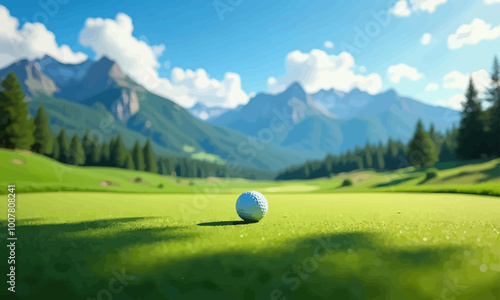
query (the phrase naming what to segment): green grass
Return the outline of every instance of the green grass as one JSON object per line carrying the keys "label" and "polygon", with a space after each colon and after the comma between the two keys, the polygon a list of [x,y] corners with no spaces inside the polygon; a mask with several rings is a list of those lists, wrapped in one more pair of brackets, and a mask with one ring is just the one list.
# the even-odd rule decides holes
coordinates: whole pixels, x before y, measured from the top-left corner
{"label": "green grass", "polygon": [[[384,193],[292,194],[266,193],[270,206],[268,215],[259,223],[240,224],[234,206],[238,194],[144,194],[64,192],[66,193],[17,193],[17,295],[23,299],[70,299],[105,298],[113,287],[113,299],[271,299],[273,294],[293,299],[497,299],[500,291],[500,207],[498,198],[473,195]],[[115,280],[117,272],[126,274],[125,283]],[[7,231],[5,218],[0,229],[3,240]],[[6,217],[6,205],[1,205],[0,214]],[[7,292],[3,288],[0,294],[3,300]],[[6,261],[2,259],[2,270],[6,270]],[[1,257],[8,257],[4,246]]]}
{"label": "green grass", "polygon": [[[266,193],[295,193],[394,192],[437,192],[478,194],[500,196],[500,159],[466,163],[445,163],[434,166],[439,169],[437,178],[425,181],[425,171],[408,168],[392,172],[359,171],[342,174],[328,178],[309,180],[284,181],[280,182],[247,180],[236,178],[218,178],[202,179],[178,178],[143,172],[113,168],[93,167],[77,167],[59,163],[47,157],[24,151],[16,151],[0,149],[0,159],[3,171],[0,175],[0,185],[16,184],[19,192],[81,191],[93,191],[135,193],[212,193],[240,193],[250,189],[257,189]],[[341,187],[344,178],[352,178],[354,186]],[[134,182],[137,177],[141,178],[141,182]],[[7,193],[3,189],[0,193]]]}

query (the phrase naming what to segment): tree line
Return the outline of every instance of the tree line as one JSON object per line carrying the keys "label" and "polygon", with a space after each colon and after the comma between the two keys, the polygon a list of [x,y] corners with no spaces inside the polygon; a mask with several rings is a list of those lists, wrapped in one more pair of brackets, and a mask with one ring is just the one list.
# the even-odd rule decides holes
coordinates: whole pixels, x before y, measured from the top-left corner
{"label": "tree line", "polygon": [[[322,160],[312,161],[285,169],[276,176],[276,180],[308,179],[324,177],[339,173],[363,169],[386,170],[394,170],[408,166],[423,167],[434,165],[435,163],[459,160],[490,159],[500,157],[500,66],[497,58],[495,56],[491,78],[491,86],[484,99],[480,99],[471,76],[465,95],[466,100],[463,104],[460,123],[458,128],[454,127],[443,134],[436,131],[432,124],[426,131],[421,121],[417,122],[414,134],[410,141],[407,145],[399,141],[389,140],[387,144],[371,145],[367,143],[362,149],[358,147],[354,150],[338,155],[329,155]],[[485,101],[489,108],[483,108]]]}
{"label": "tree line", "polygon": [[76,134],[69,137],[64,126],[55,137],[52,133],[50,127],[50,120],[42,103],[33,119],[28,111],[28,103],[24,101],[24,94],[22,87],[14,73],[10,72],[0,84],[1,88],[0,95],[0,147],[14,149],[24,149],[45,155],[63,163],[82,166],[103,166],[137,170],[169,175],[189,177],[202,177],[215,176],[223,173],[224,166],[218,164],[196,160],[184,157],[155,157],[149,137],[143,146],[137,140],[131,149],[126,148],[120,134],[108,141],[100,141],[97,136],[91,137],[88,129],[81,138]]}

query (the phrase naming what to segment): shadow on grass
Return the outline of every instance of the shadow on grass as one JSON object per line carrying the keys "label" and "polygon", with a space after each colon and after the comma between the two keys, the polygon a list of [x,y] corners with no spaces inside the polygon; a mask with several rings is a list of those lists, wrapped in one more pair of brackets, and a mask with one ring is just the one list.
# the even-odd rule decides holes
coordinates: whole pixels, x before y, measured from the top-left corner
{"label": "shadow on grass", "polygon": [[388,187],[397,185],[414,179],[419,177],[417,176],[412,176],[414,177],[401,178],[393,180],[389,182],[377,184],[372,186],[373,188]]}
{"label": "shadow on grass", "polygon": [[[397,293],[404,299],[420,294],[420,286],[412,281],[401,280],[410,270],[416,274],[434,273],[446,278],[451,270],[444,268],[454,253],[464,248],[431,246],[403,249],[382,244],[375,234],[363,232],[348,232],[305,237],[298,239],[277,239],[269,241],[271,247],[237,247],[221,252],[229,244],[224,238],[218,240],[186,233],[186,227],[164,227],[144,228],[141,223],[136,226],[132,223],[148,220],[150,218],[124,218],[67,224],[23,225],[17,227],[18,243],[17,261],[18,271],[16,293],[24,299],[82,299],[103,297],[112,285],[113,289],[112,298],[123,299],[269,299],[278,293],[289,299],[308,299],[331,298],[332,294],[341,299],[385,299]],[[211,248],[217,250],[211,254],[187,255],[174,261],[169,258],[169,247],[188,247],[196,250]],[[114,270],[130,275],[135,273],[118,292],[114,292],[119,286]],[[221,226],[250,224],[243,221],[222,221],[197,224],[201,226]],[[437,298],[443,287],[441,282],[437,282],[433,291],[425,290]],[[148,253],[138,247],[162,241]],[[231,242],[245,246],[242,239]],[[8,230],[3,225],[0,230]]]}
{"label": "shadow on grass", "polygon": [[226,226],[241,225],[245,225],[258,223],[258,221],[247,221],[240,220],[236,221],[226,221],[212,222],[208,222],[196,224],[199,226]]}

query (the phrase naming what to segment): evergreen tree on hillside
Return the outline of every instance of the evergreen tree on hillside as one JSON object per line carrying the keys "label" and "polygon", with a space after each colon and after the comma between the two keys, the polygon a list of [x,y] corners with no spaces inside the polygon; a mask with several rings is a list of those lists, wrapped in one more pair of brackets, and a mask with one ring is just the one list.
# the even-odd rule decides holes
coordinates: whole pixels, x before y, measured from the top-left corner
{"label": "evergreen tree on hillside", "polygon": [[114,167],[124,168],[126,167],[128,152],[123,144],[122,139],[120,134],[118,134],[118,135],[114,141],[111,149],[110,150],[110,155],[111,165]]}
{"label": "evergreen tree on hillside", "polygon": [[131,169],[131,170],[135,169],[134,161],[133,161],[131,153],[128,153],[127,155],[127,159],[125,164],[125,168],[127,169]]}
{"label": "evergreen tree on hillside", "polygon": [[384,170],[385,168],[384,151],[385,153],[382,143],[379,143],[379,144],[374,153],[374,163],[375,169],[380,170]]}
{"label": "evergreen tree on hillside", "polygon": [[431,123],[429,131],[429,135],[435,147],[434,148],[435,154],[438,158],[440,152],[439,148],[442,142],[442,135],[437,132],[436,131],[434,126],[435,125]]}
{"label": "evergreen tree on hillside", "polygon": [[110,155],[111,157],[110,150],[110,144],[106,142],[102,142],[104,143],[101,146],[101,159],[99,165],[104,166],[109,166],[111,165],[110,160]]}
{"label": "evergreen tree on hillside", "polygon": [[365,169],[368,169],[373,167],[373,160],[371,148],[369,144],[367,142],[363,151],[363,164]]}
{"label": "evergreen tree on hillside", "polygon": [[442,144],[440,148],[439,159],[440,162],[452,161],[456,160],[455,152],[457,143],[456,141],[457,139],[458,129],[455,127],[451,128],[453,129],[447,131],[443,139],[443,140]]}
{"label": "evergreen tree on hillside", "polygon": [[409,144],[408,149],[408,159],[411,165],[418,167],[427,166],[432,165],[438,161],[438,157],[435,145],[430,136],[424,129],[421,121],[419,120],[417,123],[416,129],[414,135]]}
{"label": "evergreen tree on hillside", "polygon": [[84,165],[85,163],[85,155],[83,147],[81,142],[77,134],[73,134],[75,135],[71,138],[68,154],[68,160],[67,162],[74,165]]}
{"label": "evergreen tree on hillside", "polygon": [[69,140],[66,134],[66,132],[65,127],[62,127],[54,142],[53,154],[53,158],[61,162],[66,163],[68,162],[69,142]]}
{"label": "evergreen tree on hillside", "polygon": [[24,92],[22,91],[22,87],[14,73],[12,70],[0,84],[0,147],[9,148],[17,148],[29,150],[35,141],[33,135],[35,127],[33,118],[30,115],[28,108],[28,103],[24,101]]}
{"label": "evergreen tree on hillside", "polygon": [[34,143],[32,146],[32,150],[38,153],[46,155],[51,155],[53,150],[54,145],[54,138],[50,129],[49,123],[50,125],[49,119],[45,111],[43,104],[41,104],[39,108],[34,122],[35,128],[33,135],[34,137]]}
{"label": "evergreen tree on hillside", "polygon": [[482,118],[482,113],[481,104],[478,99],[478,93],[473,83],[472,78],[470,78],[469,85],[466,94],[466,101],[463,106],[462,118],[458,132],[456,155],[458,159],[466,160],[469,159],[479,159],[484,152],[484,124]]}
{"label": "evergreen tree on hillside", "polygon": [[99,143],[97,136],[93,136],[95,137],[91,140],[90,153],[90,160],[87,162],[85,162],[89,165],[91,165],[95,166],[100,164],[101,162],[101,155],[102,147]]}
{"label": "evergreen tree on hillside", "polygon": [[133,147],[132,152],[132,158],[134,162],[135,169],[138,170],[142,171],[145,169],[144,160],[144,155],[143,150],[139,143],[139,141],[136,141]]}
{"label": "evergreen tree on hillside", "polygon": [[490,156],[500,157],[500,65],[496,56],[493,63],[493,69],[491,77],[491,87],[488,91],[487,100],[492,103],[492,106],[488,109],[487,113],[489,121],[488,128],[489,126],[489,131],[487,135],[488,152]]}
{"label": "evergreen tree on hillside", "polygon": [[84,134],[83,138],[82,139],[82,146],[84,151],[85,157],[85,161],[86,161],[88,165],[92,159],[92,157],[91,159],[93,149],[92,144],[92,139],[91,141],[89,130],[87,129]]}
{"label": "evergreen tree on hillside", "polygon": [[144,160],[145,168],[144,170],[150,172],[156,173],[157,172],[157,168],[156,159],[152,149],[151,142],[149,138],[148,138],[145,145],[143,149]]}

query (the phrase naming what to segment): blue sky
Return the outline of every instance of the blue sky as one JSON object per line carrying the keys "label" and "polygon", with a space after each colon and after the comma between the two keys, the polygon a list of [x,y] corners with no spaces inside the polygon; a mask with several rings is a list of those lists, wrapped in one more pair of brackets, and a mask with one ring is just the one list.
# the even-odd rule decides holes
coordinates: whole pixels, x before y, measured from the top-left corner
{"label": "blue sky", "polygon": [[[164,49],[156,58],[158,64],[154,67],[160,78],[165,78],[175,85],[170,73],[176,67],[180,69],[177,85],[184,84],[189,91],[164,89],[166,94],[185,105],[194,99],[213,105],[223,103],[227,98],[218,98],[207,91],[198,90],[187,79],[186,69],[203,69],[210,78],[222,83],[227,72],[238,74],[241,79],[241,89],[245,93],[268,91],[268,78],[273,77],[285,85],[296,77],[284,67],[287,54],[297,50],[308,55],[314,48],[336,57],[343,51],[348,51],[354,60],[351,70],[356,76],[379,75],[381,82],[378,92],[394,87],[400,93],[429,103],[453,106],[449,99],[462,93],[459,88],[443,88],[443,77],[454,70],[464,75],[484,69],[490,72],[493,55],[500,55],[500,39],[493,30],[488,37],[474,44],[466,44],[451,50],[447,40],[461,26],[479,19],[492,28],[499,26],[500,4],[498,0],[417,0],[407,1],[409,16],[394,11],[396,1],[296,1],[229,0],[169,1],[77,1],[73,0],[21,1],[3,0],[2,4],[9,10],[11,16],[18,19],[21,26],[26,22],[42,22],[55,36],[58,45],[67,44],[73,52],[82,52],[92,59],[107,53],[103,49],[96,51],[97,44],[88,41],[82,45],[80,35],[87,18],[115,19],[119,12],[129,16],[133,25],[132,37],[146,42],[149,46],[164,45]],[[392,82],[387,68],[401,64],[416,69],[417,73],[412,75],[412,69],[394,68],[401,78],[400,82]],[[374,30],[362,46],[356,42],[360,32],[369,33],[370,27]],[[430,44],[424,46],[420,40],[425,32],[431,35]],[[437,90],[425,91],[429,83],[438,84]],[[244,96],[235,92],[233,96],[245,102]],[[334,44],[333,48],[324,47],[327,40]],[[461,82],[456,72],[452,79]],[[233,82],[234,77],[228,76],[227,82]],[[127,73],[139,71],[125,68]],[[439,4],[432,8],[432,1]]]}

